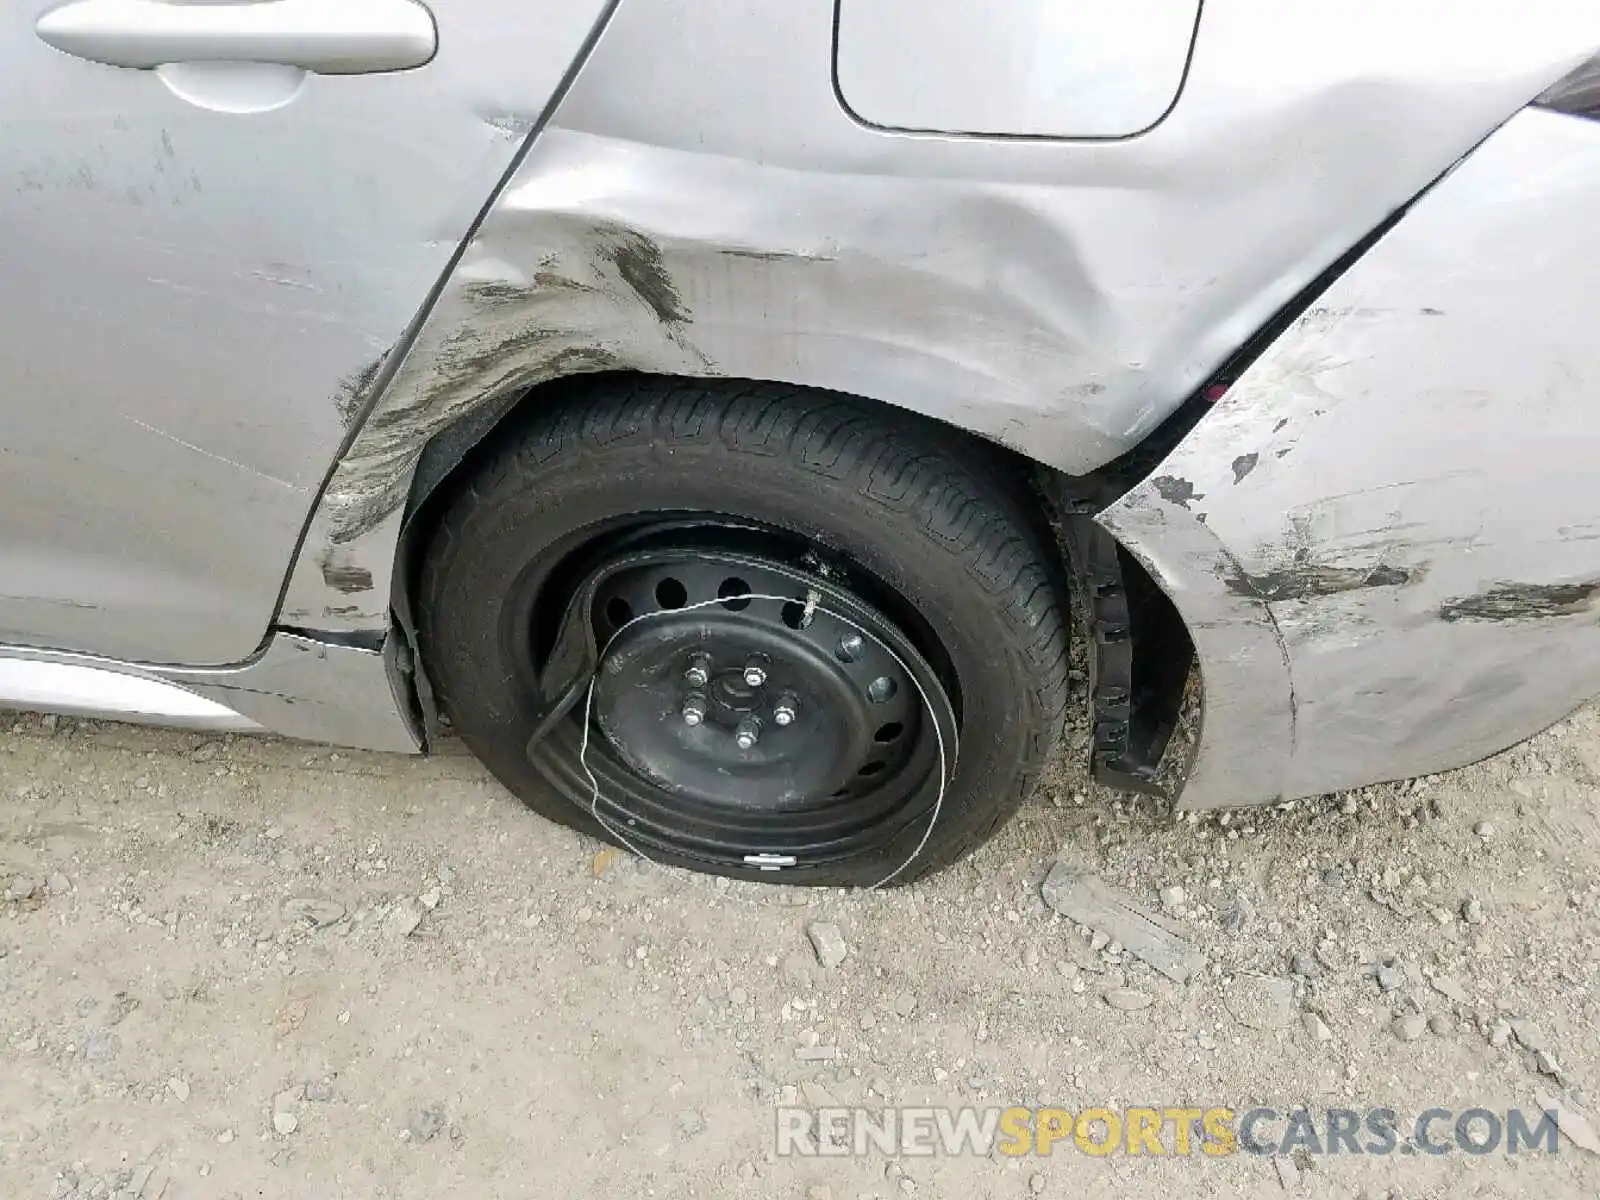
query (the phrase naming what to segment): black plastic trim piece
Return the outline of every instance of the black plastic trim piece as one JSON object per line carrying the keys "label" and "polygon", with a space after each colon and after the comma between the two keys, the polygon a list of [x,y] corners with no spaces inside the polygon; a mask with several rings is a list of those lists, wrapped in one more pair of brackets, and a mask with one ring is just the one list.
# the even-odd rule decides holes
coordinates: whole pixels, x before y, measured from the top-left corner
{"label": "black plastic trim piece", "polygon": [[1091,771],[1096,782],[1115,789],[1166,797],[1169,791],[1158,781],[1158,768],[1177,721],[1183,687],[1192,659],[1192,648],[1173,643],[1187,641],[1180,621],[1176,626],[1153,606],[1167,601],[1140,570],[1125,570],[1125,554],[1113,537],[1092,519],[1093,504],[1082,504],[1065,516],[1063,527],[1087,651],[1092,726]]}
{"label": "black plastic trim piece", "polygon": [[1597,55],[1540,95],[1534,102],[1534,106],[1574,116],[1600,119],[1600,55]]}

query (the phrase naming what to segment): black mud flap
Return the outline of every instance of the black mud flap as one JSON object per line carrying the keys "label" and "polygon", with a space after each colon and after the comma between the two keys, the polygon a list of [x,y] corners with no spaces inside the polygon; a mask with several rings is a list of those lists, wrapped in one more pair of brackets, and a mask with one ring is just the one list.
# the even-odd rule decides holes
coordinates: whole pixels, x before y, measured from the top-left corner
{"label": "black mud flap", "polygon": [[1070,511],[1063,522],[1080,626],[1085,631],[1092,729],[1091,770],[1095,782],[1115,789],[1161,796],[1170,794],[1158,779],[1158,768],[1176,725],[1193,653],[1187,634],[1171,603],[1113,537],[1095,522],[1089,511]]}

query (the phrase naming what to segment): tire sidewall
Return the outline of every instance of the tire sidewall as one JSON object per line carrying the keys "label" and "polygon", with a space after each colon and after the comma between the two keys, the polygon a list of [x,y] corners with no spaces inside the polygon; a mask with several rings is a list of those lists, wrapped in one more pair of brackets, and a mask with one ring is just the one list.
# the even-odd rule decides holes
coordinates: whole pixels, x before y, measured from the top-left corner
{"label": "tire sidewall", "polygon": [[[867,570],[915,609],[946,653],[958,687],[961,731],[956,765],[922,856],[943,861],[998,802],[1008,813],[1038,764],[1037,731],[1060,705],[1027,653],[1039,624],[998,595],[976,561],[948,536],[949,522],[903,498],[940,491],[884,483],[872,460],[806,462],[731,446],[724,439],[667,440],[640,428],[631,436],[580,444],[579,453],[557,454],[528,469],[499,472],[497,486],[474,490],[474,502],[453,536],[430,553],[420,609],[430,674],[462,739],[499,778],[542,813],[603,837],[586,806],[557,795],[523,750],[532,728],[529,665],[509,662],[530,568],[576,532],[634,514],[693,512],[727,514],[787,531]],[[802,866],[781,872],[783,882],[873,883],[904,862],[928,829],[926,817],[911,821],[880,853],[812,869]],[[912,471],[947,471],[939,459],[918,453]],[[903,475],[903,455],[890,455]]]}

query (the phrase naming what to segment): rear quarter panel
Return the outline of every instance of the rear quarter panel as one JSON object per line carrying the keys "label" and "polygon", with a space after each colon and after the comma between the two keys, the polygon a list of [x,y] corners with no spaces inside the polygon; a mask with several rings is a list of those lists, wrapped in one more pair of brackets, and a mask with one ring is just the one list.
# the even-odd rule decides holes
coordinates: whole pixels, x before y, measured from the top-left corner
{"label": "rear quarter panel", "polygon": [[1555,0],[1510,5],[1279,3],[1275,0],[1207,0],[1181,102],[1150,132],[1120,142],[911,135],[866,126],[841,105],[833,87],[834,5],[828,0],[625,0],[565,100],[493,206],[388,388],[334,473],[287,595],[285,621],[335,631],[376,627],[382,596],[342,597],[324,575],[388,578],[416,464],[430,439],[563,373],[612,369],[770,380],[849,391],[949,422],[1065,472],[1091,471],[1138,443],[1283,303],[1600,40],[1597,17]]}
{"label": "rear quarter panel", "polygon": [[1205,726],[1183,801],[1192,806],[1238,804],[1318,793],[1460,765],[1507,747],[1557,720],[1600,689],[1600,364],[1594,335],[1600,288],[1600,123],[1529,110],[1510,120],[1425,197],[1240,378],[1150,479],[1105,511],[1099,520],[1150,567],[1190,624],[1206,686]]}

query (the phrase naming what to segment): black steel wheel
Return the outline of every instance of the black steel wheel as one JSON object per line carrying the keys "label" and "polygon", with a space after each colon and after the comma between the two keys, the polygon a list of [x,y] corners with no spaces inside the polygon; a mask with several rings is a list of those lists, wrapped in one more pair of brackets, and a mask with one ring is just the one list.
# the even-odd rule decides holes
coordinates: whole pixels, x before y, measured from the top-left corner
{"label": "black steel wheel", "polygon": [[510,788],[539,811],[656,860],[723,874],[790,882],[870,885],[912,879],[971,850],[1018,805],[1055,744],[1065,688],[1065,633],[1037,537],[1019,503],[983,471],[994,462],[962,445],[935,448],[929,427],[887,419],[866,404],[822,393],[631,378],[573,385],[563,407],[530,416],[495,439],[445,506],[423,562],[418,608],[425,665],[454,728]]}

